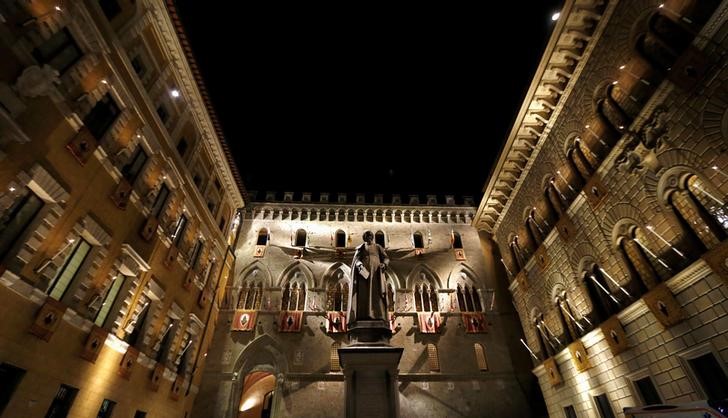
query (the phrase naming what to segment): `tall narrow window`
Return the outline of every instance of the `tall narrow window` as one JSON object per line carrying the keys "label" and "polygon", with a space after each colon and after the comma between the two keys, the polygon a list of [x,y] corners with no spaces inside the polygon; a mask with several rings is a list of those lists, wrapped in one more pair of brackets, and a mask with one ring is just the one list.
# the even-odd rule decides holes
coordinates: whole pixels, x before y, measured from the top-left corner
{"label": "tall narrow window", "polygon": [[62,267],[57,273],[50,286],[48,292],[50,296],[60,301],[68,288],[77,275],[86,258],[91,251],[92,247],[84,238],[79,238],[75,246],[65,261]]}
{"label": "tall narrow window", "polygon": [[298,229],[296,232],[295,237],[295,241],[294,246],[303,247],[307,246],[306,245],[307,237],[307,232],[303,229]]}
{"label": "tall narrow window", "polygon": [[26,371],[7,363],[0,363],[0,414],[2,414],[5,408],[10,401],[15,390],[22,379]]}
{"label": "tall narrow window", "polygon": [[338,248],[342,248],[346,247],[346,233],[342,230],[338,230],[336,231],[335,240],[335,246]]}
{"label": "tall narrow window", "polygon": [[423,310],[422,293],[422,285],[416,285],[414,291],[414,296],[415,308],[417,312],[422,312]]}
{"label": "tall narrow window", "polygon": [[457,299],[458,303],[458,307],[461,312],[467,312],[467,306],[465,302],[464,295],[462,288],[458,283],[456,290]]}
{"label": "tall narrow window", "polygon": [[300,290],[299,292],[297,301],[296,310],[300,311],[304,311],[305,309],[306,293],[306,287],[305,283],[301,283]]}
{"label": "tall narrow window", "polygon": [[12,204],[9,209],[4,212],[0,218],[0,262],[4,259],[12,247],[25,231],[41,209],[45,203],[34,193],[26,188],[23,195]]}
{"label": "tall narrow window", "polygon": [[437,347],[433,344],[427,344],[428,364],[431,372],[440,372],[440,366],[438,352]]}
{"label": "tall narrow window", "polygon": [[59,73],[63,74],[80,59],[83,54],[67,28],[63,28],[54,34],[41,45],[32,51],[33,57],[37,60],[39,64],[47,64],[59,71]]}
{"label": "tall narrow window", "polygon": [[416,248],[420,249],[424,248],[424,243],[423,236],[421,232],[418,231],[414,233],[412,237],[414,248]]}
{"label": "tall narrow window", "polygon": [[147,412],[139,410],[138,409],[135,413],[134,418],[147,418]]}
{"label": "tall narrow window", "polygon": [[652,380],[649,376],[634,381],[634,385],[644,405],[648,405],[661,404],[662,400]]}
{"label": "tall narrow window", "polygon": [[564,413],[566,417],[567,418],[577,418],[577,417],[574,406],[572,405],[567,405],[569,406],[564,407]]}
{"label": "tall narrow window", "polygon": [[106,294],[104,295],[102,303],[94,321],[97,326],[103,327],[105,321],[115,302],[124,281],[124,276],[119,274],[120,275],[115,276]]}
{"label": "tall narrow window", "polygon": [[[151,309],[151,301],[147,300],[142,306],[140,310],[135,317],[125,329],[126,333],[124,340],[126,342],[131,346],[135,347],[145,327],[148,314]],[[138,303],[142,303],[141,299]]]}
{"label": "tall narrow window", "polygon": [[577,337],[572,330],[565,316],[565,308],[562,307],[563,300],[561,296],[558,296],[555,301],[555,308],[559,322],[561,326],[564,331],[563,337],[567,343],[571,343]]}
{"label": "tall narrow window", "polygon": [[117,0],[99,0],[99,4],[106,18],[110,21],[119,14],[121,13],[121,8]]}
{"label": "tall narrow window", "polygon": [[377,231],[375,234],[375,242],[383,247],[386,247],[385,242],[385,235],[383,231]]}
{"label": "tall narrow window", "polygon": [[704,393],[707,399],[715,399],[715,400],[728,398],[728,378],[715,356],[711,352],[689,360],[688,362]]}
{"label": "tall narrow window", "polygon": [[156,357],[156,362],[165,362],[169,354],[173,340],[177,330],[178,321],[173,319],[172,319],[168,325],[164,329],[163,334],[160,339],[159,346]]}
{"label": "tall narrow window", "polygon": [[160,188],[155,200],[154,204],[151,209],[151,216],[158,218],[163,209],[165,205],[170,192],[166,184],[163,183]]}
{"label": "tall narrow window", "polygon": [[172,241],[175,246],[178,246],[182,239],[184,235],[188,221],[185,215],[181,215],[176,225],[174,233],[172,237]]}
{"label": "tall narrow window", "polygon": [[267,245],[269,240],[269,234],[267,229],[263,228],[258,232],[258,236],[256,244],[259,245]]}
{"label": "tall narrow window", "polygon": [[116,119],[120,112],[119,107],[108,93],[99,100],[87,115],[83,119],[84,124],[92,135],[98,140],[101,140],[104,135]]}
{"label": "tall narrow window", "polygon": [[125,179],[131,183],[133,183],[142,170],[145,164],[148,159],[148,157],[142,146],[138,145],[136,149],[134,154],[130,160],[121,170],[121,172]]}
{"label": "tall narrow window", "polygon": [[597,409],[601,418],[615,418],[612,408],[606,394],[601,394],[594,397],[594,401],[597,407]]}
{"label": "tall narrow window", "polygon": [[457,232],[453,232],[452,235],[453,240],[452,241],[452,248],[459,249],[463,248],[462,238],[460,234]]}
{"label": "tall narrow window", "polygon": [[204,244],[203,244],[202,240],[198,239],[196,242],[190,257],[189,262],[190,268],[196,268],[199,261],[200,256]]}
{"label": "tall narrow window", "polygon": [[97,418],[111,418],[115,405],[116,407],[116,402],[108,399],[104,399],[101,405],[97,415]]}
{"label": "tall narrow window", "polygon": [[71,407],[78,392],[78,389],[64,384],[61,384],[46,414],[45,418],[66,418]]}
{"label": "tall narrow window", "polygon": [[488,369],[485,353],[484,347],[479,343],[474,343],[474,350],[477,364],[480,371],[487,371]]}
{"label": "tall narrow window", "polygon": [[330,357],[330,372],[337,372],[341,370],[340,365],[338,350],[340,348],[340,344],[337,342],[333,342],[331,346]]}

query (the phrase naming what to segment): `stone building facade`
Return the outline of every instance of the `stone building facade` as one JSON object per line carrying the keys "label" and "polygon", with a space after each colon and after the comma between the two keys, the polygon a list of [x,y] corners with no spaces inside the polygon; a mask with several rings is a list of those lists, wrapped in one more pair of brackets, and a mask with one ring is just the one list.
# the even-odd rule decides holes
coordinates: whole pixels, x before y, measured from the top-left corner
{"label": "stone building facade", "polygon": [[509,334],[519,326],[508,298],[504,296],[507,288],[498,289],[489,253],[483,251],[480,235],[471,225],[475,207],[455,203],[451,196],[440,202],[432,195],[421,203],[415,195],[408,201],[383,202],[382,196],[375,196],[374,203],[366,202],[363,194],[348,200],[346,194],[323,194],[313,202],[310,194],[284,193],[283,199],[270,192],[264,200],[247,206],[236,254],[235,278],[230,278],[193,416],[240,417],[257,416],[264,410],[272,416],[320,416],[339,417],[344,415],[344,376],[339,366],[337,348],[348,342],[338,319],[345,310],[353,249],[361,243],[364,231],[375,232],[375,240],[386,248],[390,261],[387,276],[394,346],[405,348],[399,367],[400,408],[403,417],[476,416],[487,410],[495,416],[532,416],[529,409],[528,376],[518,376],[510,353],[515,350],[505,341],[519,341]]}
{"label": "stone building facade", "polygon": [[161,0],[76,1],[2,0],[0,6],[0,318],[0,372],[3,388],[0,407],[2,417],[80,416],[182,417],[191,410],[217,312],[212,302],[234,265],[230,248],[240,223],[237,209],[243,207],[243,191],[197,81],[195,64],[187,58],[188,46],[180,34],[174,12]]}
{"label": "stone building facade", "polygon": [[623,416],[623,408],[658,403],[677,403],[728,397],[728,292],[726,195],[728,191],[728,119],[726,51],[728,46],[728,6],[725,1],[664,1],[575,1],[566,3],[532,85],[487,187],[473,224],[490,235],[503,257],[500,274],[507,277],[550,416]]}

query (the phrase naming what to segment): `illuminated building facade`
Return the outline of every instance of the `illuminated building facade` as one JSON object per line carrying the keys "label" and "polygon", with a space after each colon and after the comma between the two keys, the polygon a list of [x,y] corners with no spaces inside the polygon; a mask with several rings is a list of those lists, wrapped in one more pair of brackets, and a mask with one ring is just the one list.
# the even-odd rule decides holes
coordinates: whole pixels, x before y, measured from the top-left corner
{"label": "illuminated building facade", "polygon": [[189,48],[178,37],[173,16],[162,1],[4,1],[0,2],[0,278],[0,368],[3,391],[0,400],[2,417],[80,416],[182,417],[191,409],[216,315],[212,300],[234,265],[230,248],[240,221],[236,209],[243,207],[242,188],[231,165],[185,52]]}
{"label": "illuminated building facade", "polygon": [[204,375],[192,416],[241,417],[266,416],[344,416],[344,372],[340,367],[337,349],[348,343],[345,327],[352,257],[366,230],[375,233],[375,241],[386,248],[390,261],[387,273],[387,296],[393,334],[391,345],[405,348],[399,367],[399,396],[402,417],[461,415],[474,417],[487,410],[498,416],[532,416],[527,368],[524,376],[517,373],[519,358],[512,358],[510,353],[524,354],[518,346],[518,320],[507,296],[505,282],[497,283],[490,252],[484,252],[480,235],[471,225],[475,209],[470,201],[456,203],[451,195],[444,198],[411,196],[403,202],[398,195],[385,203],[382,194],[367,202],[365,195],[321,194],[312,199],[312,193],[267,193],[262,201],[247,205],[236,254],[235,277],[229,280]]}
{"label": "illuminated building facade", "polygon": [[509,277],[510,287],[550,416],[623,416],[622,408],[657,403],[678,403],[728,397],[728,301],[726,194],[728,190],[728,111],[725,58],[728,9],[725,2],[676,0],[661,2],[653,1],[567,2],[533,82],[485,192],[473,225],[491,234],[504,259],[503,274]]}

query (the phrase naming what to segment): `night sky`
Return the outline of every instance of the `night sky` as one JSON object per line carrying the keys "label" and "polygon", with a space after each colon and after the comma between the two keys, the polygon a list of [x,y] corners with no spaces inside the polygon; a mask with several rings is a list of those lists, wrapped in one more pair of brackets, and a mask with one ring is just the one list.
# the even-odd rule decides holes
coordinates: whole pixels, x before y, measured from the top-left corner
{"label": "night sky", "polygon": [[552,0],[491,2],[446,8],[440,3],[430,9],[417,4],[371,7],[371,3],[323,6],[296,3],[294,8],[276,3],[224,2],[225,8],[196,0],[177,0],[177,7],[226,137],[248,190],[408,193],[431,193],[482,196],[482,189],[529,86],[554,24],[550,17],[564,2]]}

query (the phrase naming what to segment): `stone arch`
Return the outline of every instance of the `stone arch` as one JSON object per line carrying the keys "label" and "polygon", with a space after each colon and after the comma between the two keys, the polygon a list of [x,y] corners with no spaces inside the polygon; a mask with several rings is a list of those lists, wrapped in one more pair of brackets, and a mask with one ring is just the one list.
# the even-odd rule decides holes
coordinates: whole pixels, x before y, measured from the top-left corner
{"label": "stone arch", "polygon": [[616,222],[613,227],[611,232],[611,236],[610,243],[615,249],[619,247],[620,242],[625,236],[629,236],[635,228],[642,225],[642,223],[636,219],[630,218],[625,217]]}
{"label": "stone arch", "polygon": [[712,188],[714,187],[711,181],[704,176],[702,172],[699,171],[695,168],[687,165],[676,165],[659,174],[659,179],[657,185],[656,195],[659,202],[666,206],[669,205],[669,196],[671,192],[677,189],[687,189],[687,179],[693,175],[698,177],[702,183]]}
{"label": "stone arch", "polygon": [[[597,254],[600,254],[595,247],[588,241],[583,239],[570,246],[571,250],[572,250],[569,259],[572,266],[576,266],[580,269],[581,263],[585,258],[589,258],[595,260],[594,262],[598,262]],[[577,273],[582,270],[577,269]]]}
{"label": "stone arch", "polygon": [[432,269],[428,266],[424,264],[418,264],[412,269],[406,278],[405,283],[405,288],[412,288],[415,282],[420,276],[421,273],[425,274],[425,277],[430,280],[426,280],[437,289],[441,289],[443,286],[438,274]]}
{"label": "stone arch", "polygon": [[304,275],[305,282],[308,289],[316,288],[316,282],[315,277],[313,273],[308,266],[297,260],[287,266],[281,273],[277,281],[277,286],[282,287],[290,280],[290,276],[294,274],[298,271],[299,272]]}
{"label": "stone arch", "polygon": [[[334,280],[338,282],[340,280],[344,278],[350,281],[351,273],[350,266],[347,265],[341,262],[336,262],[327,267],[322,276],[322,281],[321,286],[326,287],[327,282]],[[343,272],[344,277],[336,277],[337,272]]]}
{"label": "stone arch", "polygon": [[464,273],[471,282],[473,286],[477,287],[483,284],[479,277],[471,267],[465,263],[461,263],[455,266],[448,275],[447,284],[447,289],[456,289],[458,277],[460,273]]}
{"label": "stone arch", "polygon": [[[273,285],[271,272],[265,264],[258,260],[251,263],[242,270],[235,280],[234,287],[240,287],[245,279],[254,275],[257,276],[262,275],[264,287],[272,287]],[[258,271],[261,273],[254,273]],[[256,277],[257,281],[258,277]]]}
{"label": "stone arch", "polygon": [[647,223],[643,216],[643,212],[638,208],[630,203],[621,202],[611,206],[604,211],[605,215],[601,224],[603,230],[606,236],[610,236],[614,230],[615,226],[624,219],[633,219],[637,225],[644,225]]}
{"label": "stone arch", "polygon": [[[284,377],[288,371],[288,363],[285,355],[285,351],[279,342],[268,334],[263,334],[256,338],[241,351],[234,364],[231,373],[238,373],[231,387],[231,389],[227,416],[232,418],[237,417],[238,404],[242,395],[245,376],[254,371],[261,371],[268,372],[276,376],[276,383],[282,387]],[[279,401],[283,397],[279,396]]]}

